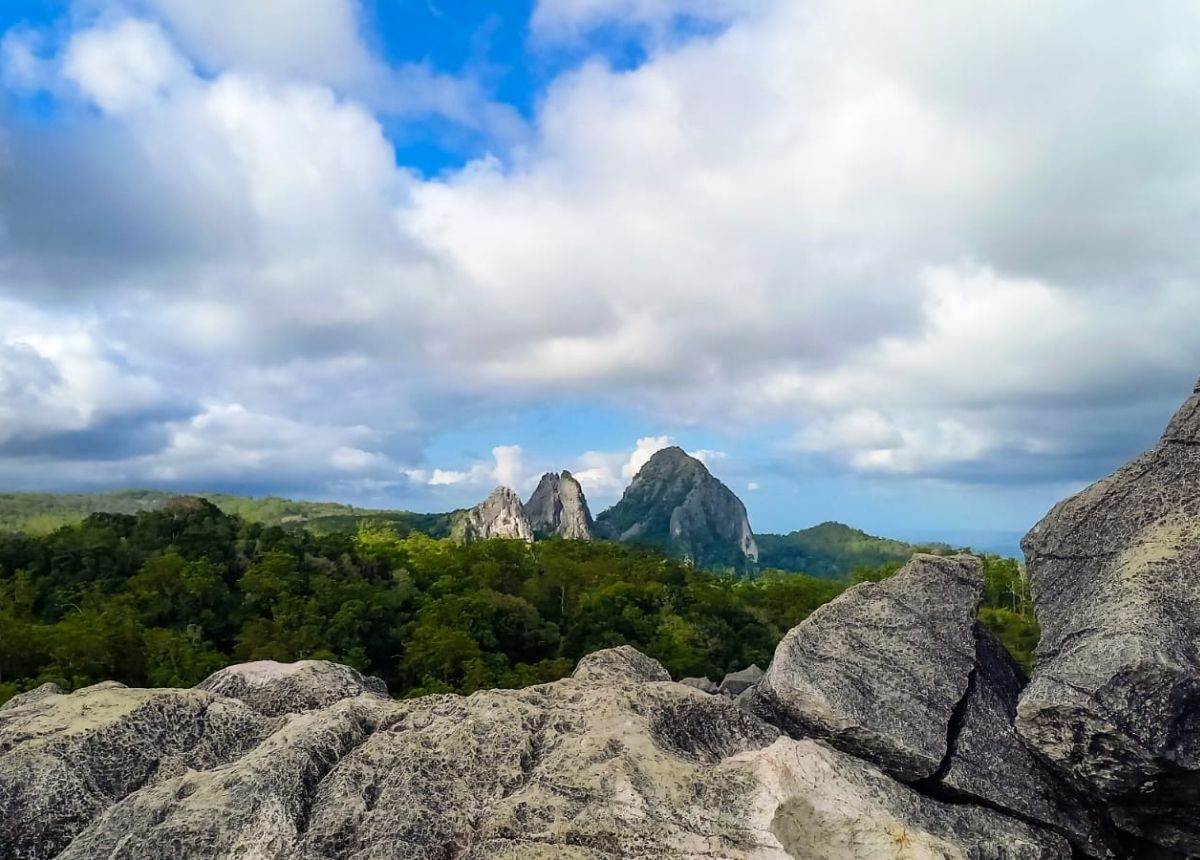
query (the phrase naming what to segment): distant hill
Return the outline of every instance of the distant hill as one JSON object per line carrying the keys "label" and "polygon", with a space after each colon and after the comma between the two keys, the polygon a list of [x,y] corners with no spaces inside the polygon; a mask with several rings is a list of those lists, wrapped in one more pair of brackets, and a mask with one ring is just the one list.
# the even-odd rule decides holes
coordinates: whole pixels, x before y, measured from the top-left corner
{"label": "distant hill", "polygon": [[915,545],[896,540],[873,536],[844,524],[830,521],[813,527],[784,534],[757,534],[760,567],[799,572],[826,578],[844,578],[857,567],[876,567],[889,562],[906,560],[915,552],[921,550],[944,550],[949,548],[942,544]]}
{"label": "distant hill", "polygon": [[[361,508],[339,503],[300,501],[275,497],[253,498],[217,493],[200,494],[227,514],[240,516],[247,521],[288,528],[307,528],[318,533],[356,530],[359,523],[366,520],[388,522],[401,535],[415,530],[436,537],[449,537],[452,522],[459,512],[426,514]],[[64,525],[80,522],[94,512],[131,514],[164,509],[169,501],[182,494],[156,490],[118,490],[105,492],[65,494],[43,493],[0,493],[0,532],[24,532],[32,534],[45,534]]]}

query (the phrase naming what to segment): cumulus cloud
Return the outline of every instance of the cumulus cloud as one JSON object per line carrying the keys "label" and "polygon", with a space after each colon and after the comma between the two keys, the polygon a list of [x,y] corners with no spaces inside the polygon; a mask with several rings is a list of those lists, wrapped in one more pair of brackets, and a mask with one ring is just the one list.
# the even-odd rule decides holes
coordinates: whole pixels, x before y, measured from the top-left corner
{"label": "cumulus cloud", "polygon": [[[270,18],[276,4],[222,4],[222,15],[175,0],[138,0],[77,21],[68,35],[11,30],[0,45],[4,84],[14,93],[38,87],[77,123],[75,134],[6,122],[0,137],[0,297],[29,317],[21,331],[0,321],[0,440],[53,438],[128,422],[156,429],[119,466],[124,477],[297,474],[301,464],[313,480],[448,487],[531,479],[522,451],[500,445],[490,461],[419,467],[425,441],[466,417],[572,396],[641,411],[650,426],[777,427],[782,457],[809,456],[867,476],[975,481],[1079,480],[1131,452],[1190,383],[1198,365],[1196,203],[1200,12],[1178,3],[1149,16],[1132,7],[1095,11],[1082,2],[931,3],[918,18],[906,6],[868,1],[735,4],[694,0],[541,0],[532,21],[539,34],[580,32],[619,19],[654,28],[686,17],[713,24],[700,37],[652,42],[640,67],[618,70],[591,58],[555,78],[541,98],[528,135],[503,132],[503,114],[471,81],[383,62],[366,47],[359,8],[343,0],[320,0],[305,20]],[[401,103],[493,131],[496,153],[431,181],[398,164],[382,117]],[[576,471],[589,492],[616,494],[665,438],[646,437],[631,451],[585,453]],[[28,469],[28,453],[0,470]]]}

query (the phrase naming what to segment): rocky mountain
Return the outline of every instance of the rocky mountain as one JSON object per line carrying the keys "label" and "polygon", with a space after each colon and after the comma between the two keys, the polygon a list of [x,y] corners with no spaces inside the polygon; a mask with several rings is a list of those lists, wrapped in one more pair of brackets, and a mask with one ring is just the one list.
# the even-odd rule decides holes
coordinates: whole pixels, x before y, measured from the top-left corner
{"label": "rocky mountain", "polygon": [[534,540],[534,529],[517,494],[510,487],[498,487],[481,503],[462,513],[453,525],[452,536],[462,540],[476,540],[492,538],[506,538],[530,541]]}
{"label": "rocky mountain", "polygon": [[536,535],[540,537],[555,535],[565,538],[586,540],[594,538],[594,523],[581,486],[571,473],[565,470],[560,473],[547,473],[543,475],[537,487],[524,506],[525,511]]}
{"label": "rocky mountain", "polygon": [[596,528],[600,536],[622,541],[638,541],[662,546],[700,566],[741,568],[758,561],[758,548],[743,504],[732,491],[710,473],[703,463],[676,446],[657,451],[638,472],[618,503],[597,517]]}

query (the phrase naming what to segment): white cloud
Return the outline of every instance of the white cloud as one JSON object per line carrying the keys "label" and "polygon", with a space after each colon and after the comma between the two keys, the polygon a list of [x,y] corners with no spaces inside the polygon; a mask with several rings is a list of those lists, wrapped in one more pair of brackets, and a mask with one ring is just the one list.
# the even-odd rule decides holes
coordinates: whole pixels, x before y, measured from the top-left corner
{"label": "white cloud", "polygon": [[213,403],[192,418],[169,424],[169,440],[164,449],[143,459],[142,472],[155,480],[173,482],[210,482],[218,479],[249,481],[266,475],[283,482],[313,477],[314,464],[328,463],[324,470],[317,467],[316,475],[362,470],[372,464],[386,464],[386,457],[359,447],[376,435],[366,427],[298,422],[285,417],[255,412],[238,403]]}
{"label": "white cloud", "polygon": [[753,492],[759,490],[762,486],[757,482],[751,481],[747,483],[746,488],[748,491]]}
{"label": "white cloud", "polygon": [[157,26],[139,20],[125,20],[111,26],[84,31],[72,37],[63,59],[63,75],[108,113],[119,114],[149,108],[170,94],[173,89],[188,83],[192,77],[190,67]]}
{"label": "white cloud", "polygon": [[360,37],[358,4],[350,0],[306,0],[301,11],[292,0],[208,0],[200,4],[189,0],[142,0],[146,10],[155,12],[165,20],[186,50],[212,69],[246,69],[267,72],[282,79],[314,80],[336,84],[353,83],[371,74],[375,61]]}
{"label": "white cloud", "polygon": [[[87,430],[149,411],[166,436],[163,458],[128,465],[194,475],[221,457],[261,475],[298,469],[385,481],[356,451],[414,464],[427,437],[472,416],[569,395],[637,411],[668,426],[779,427],[792,448],[867,474],[991,481],[1012,463],[1024,480],[1065,470],[1084,476],[1097,455],[1115,452],[1197,373],[1200,252],[1194,238],[1200,156],[1190,142],[1200,130],[1199,12],[1177,5],[1150,16],[1131,6],[1095,12],[1078,2],[933,4],[916,17],[903,5],[862,2],[758,3],[542,0],[533,23],[542,32],[584,30],[623,14],[652,29],[686,15],[720,23],[720,33],[650,43],[648,61],[633,71],[590,60],[558,77],[540,101],[530,139],[432,182],[399,167],[379,116],[391,109],[356,82],[384,73],[410,107],[474,122],[494,109],[477,91],[428,71],[382,67],[365,47],[351,3],[320,0],[306,19],[269,17],[278,2],[197,7],[177,0],[147,0],[132,7],[148,20],[103,16],[53,52],[27,30],[4,35],[5,86],[75,93],[100,110],[68,141],[6,126],[0,151],[0,298],[45,308],[27,332],[0,323],[0,373],[9,439]],[[502,445],[488,462],[405,472],[411,483],[440,486],[529,481],[524,454]],[[631,451],[585,453],[576,471],[590,492],[617,493],[665,438],[648,436]],[[259,421],[299,460],[270,455],[271,433],[246,436]]]}

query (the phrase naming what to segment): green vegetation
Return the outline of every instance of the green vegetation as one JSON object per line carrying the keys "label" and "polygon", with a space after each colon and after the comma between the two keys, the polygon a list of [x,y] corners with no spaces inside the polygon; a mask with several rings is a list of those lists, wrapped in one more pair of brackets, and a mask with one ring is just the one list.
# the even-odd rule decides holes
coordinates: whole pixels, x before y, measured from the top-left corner
{"label": "green vegetation", "polygon": [[702,674],[715,677],[753,662],[767,663],[781,634],[842,590],[840,584],[801,576],[772,574],[751,580],[704,572],[654,551],[604,542],[545,541],[534,544],[505,540],[460,544],[415,533],[402,536],[385,525],[365,523],[356,534],[288,530],[229,516],[204,500],[180,498],[163,509],[130,515],[99,513],[47,535],[0,535],[0,701],[48,680],[70,688],[112,678],[131,685],[192,685],[223,664],[248,660],[333,659],[383,677],[396,695],[524,685],[563,677],[583,654],[627,642],[661,660],[676,676]]}
{"label": "green vegetation", "polygon": [[[224,513],[238,516],[247,521],[292,529],[305,528],[320,533],[345,532],[354,533],[362,522],[384,522],[402,535],[417,531],[436,537],[448,537],[456,512],[427,514],[358,508],[341,503],[300,501],[274,497],[254,498],[223,494],[210,494],[205,497]],[[155,490],[120,490],[94,493],[0,493],[0,533],[9,532],[43,535],[63,526],[79,523],[94,513],[134,514],[149,511],[160,511],[167,507],[178,494]]]}
{"label": "green vegetation", "polygon": [[[236,500],[245,516],[231,515],[205,500],[127,491],[105,495],[104,504],[121,504],[137,513],[92,513],[82,520],[47,531],[69,498],[79,511],[97,498],[53,496],[54,505],[26,505],[29,534],[0,534],[0,701],[49,680],[71,689],[110,678],[132,685],[191,686],[219,667],[252,659],[331,659],[383,677],[398,695],[524,685],[564,677],[583,654],[628,642],[661,661],[674,674],[716,677],[754,662],[765,666],[782,634],[843,589],[843,582],[770,569],[753,578],[700,570],[653,549],[601,541],[485,541],[463,544],[422,532],[448,534],[451,516],[374,512],[273,499]],[[985,556],[987,585],[980,617],[1027,670],[1039,635],[1022,569],[1014,559]],[[872,563],[849,572],[848,582],[877,581],[895,572],[915,548],[828,524],[810,532],[859,535],[850,546]],[[875,564],[877,545],[906,547],[894,557]],[[249,520],[255,516],[273,519],[277,526]],[[815,568],[829,577],[829,564]]]}
{"label": "green vegetation", "polygon": [[876,567],[890,562],[905,561],[916,551],[946,552],[950,548],[940,544],[919,546],[885,538],[876,537],[837,522],[826,522],[810,528],[791,532],[785,535],[767,534],[756,535],[759,551],[759,562],[765,568],[804,572],[811,576],[844,579],[855,569]]}

